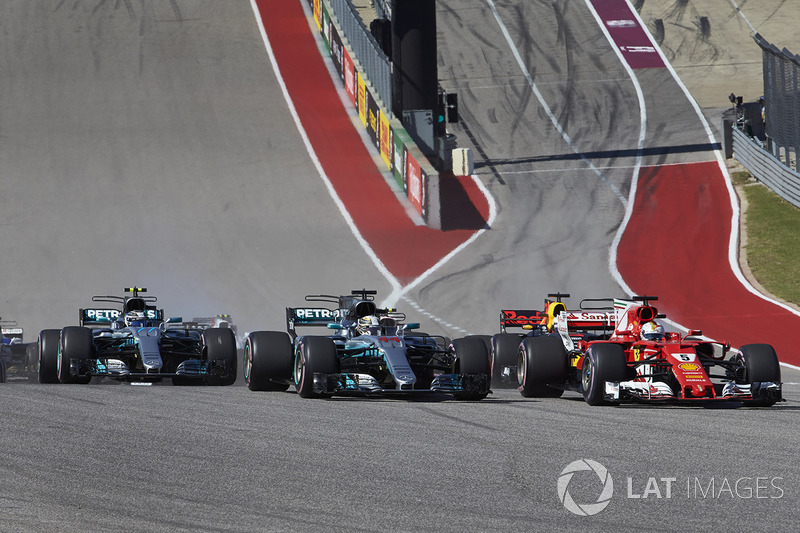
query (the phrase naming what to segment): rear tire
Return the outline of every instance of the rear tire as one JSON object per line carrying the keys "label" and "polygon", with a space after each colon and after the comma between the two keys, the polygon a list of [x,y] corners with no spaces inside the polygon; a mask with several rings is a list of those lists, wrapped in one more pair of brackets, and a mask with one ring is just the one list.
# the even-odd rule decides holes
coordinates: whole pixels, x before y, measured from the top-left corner
{"label": "rear tire", "polygon": [[58,349],[60,334],[60,330],[54,329],[47,329],[40,332],[38,339],[38,382],[44,384],[50,384],[59,383],[58,374]]}
{"label": "rear tire", "polygon": [[248,334],[245,342],[243,372],[246,385],[252,391],[287,391],[292,375],[292,343],[288,334],[283,332],[269,331],[259,331]]}
{"label": "rear tire", "polygon": [[38,380],[38,366],[39,362],[38,351],[38,343],[33,342],[28,344],[26,348],[27,364],[27,374],[29,382],[34,382]]}
{"label": "rear tire", "polygon": [[523,397],[534,397],[557,398],[563,395],[564,390],[551,385],[559,386],[566,383],[567,377],[567,354],[560,337],[552,336],[543,336],[539,337],[528,337],[522,340],[518,348],[517,369],[518,389]]}
{"label": "rear tire", "polygon": [[[737,369],[736,373],[737,381],[748,384],[752,387],[754,383],[764,383],[769,382],[780,384],[781,380],[780,364],[774,348],[768,344],[750,344],[742,346],[734,358],[737,363]],[[779,398],[763,398],[745,402],[747,405],[760,406],[772,406]]]}
{"label": "rear tire", "polygon": [[620,402],[612,402],[605,399],[605,382],[621,382],[626,380],[628,375],[627,359],[623,346],[617,344],[603,343],[591,345],[584,356],[581,376],[581,380],[585,401],[590,405],[615,405]]}
{"label": "rear tire", "polygon": [[294,381],[298,395],[304,398],[321,398],[330,397],[331,393],[314,393],[314,373],[329,374],[335,374],[339,372],[339,362],[336,347],[333,341],[327,337],[307,336],[301,338],[296,350],[294,365]]}
{"label": "rear tire", "polygon": [[[516,371],[519,347],[522,339],[519,335],[510,333],[502,333],[494,335],[491,339],[491,345],[490,352],[492,375],[492,388],[516,388],[518,385]],[[504,381],[502,371],[504,367],[510,367],[514,368],[514,375],[509,375]]]}
{"label": "rear tire", "polygon": [[67,326],[61,330],[58,348],[57,368],[58,380],[64,384],[88,384],[91,379],[91,375],[81,376],[72,376],[70,373],[70,359],[89,359],[93,356],[94,350],[93,336],[91,329],[77,326]]}
{"label": "rear tire", "polygon": [[[490,383],[491,375],[487,345],[487,338],[480,336],[470,336],[453,340],[451,344],[453,352],[455,356],[455,365],[454,372],[460,374],[481,374],[485,376],[487,386]],[[485,398],[488,394],[488,390],[485,392],[457,392],[452,395],[458,400],[476,401]]]}
{"label": "rear tire", "polygon": [[226,376],[212,374],[204,377],[203,379],[206,384],[212,386],[229,386],[235,383],[237,376],[237,352],[235,336],[233,332],[230,328],[208,328],[202,332],[202,340],[204,348],[205,357],[207,361],[217,361],[224,362],[226,371]]}
{"label": "rear tire", "polygon": [[0,383],[6,383],[6,366],[5,361],[0,361]]}

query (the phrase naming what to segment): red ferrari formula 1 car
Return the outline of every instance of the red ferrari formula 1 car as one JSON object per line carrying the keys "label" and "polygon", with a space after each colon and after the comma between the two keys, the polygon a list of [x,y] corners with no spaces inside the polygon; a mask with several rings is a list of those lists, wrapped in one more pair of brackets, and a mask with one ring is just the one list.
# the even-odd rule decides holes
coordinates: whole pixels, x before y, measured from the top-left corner
{"label": "red ferrari formula 1 car", "polygon": [[[617,404],[624,401],[679,402],[737,401],[745,405],[770,406],[782,399],[781,371],[776,352],[770,344],[749,344],[732,351],[729,344],[704,339],[700,330],[690,330],[687,335],[666,331],[658,319],[665,317],[650,303],[658,298],[642,296],[629,299],[584,299],[577,311],[569,311],[561,300],[567,294],[556,294],[557,300],[545,300],[545,312],[533,312],[523,315],[516,311],[502,311],[501,326],[504,332],[492,337],[492,360],[501,377],[511,375],[507,362],[511,353],[517,354],[516,377],[521,395],[528,397],[559,397],[565,389],[581,393],[590,405]],[[528,329],[528,335],[508,333],[506,329],[512,326]]]}

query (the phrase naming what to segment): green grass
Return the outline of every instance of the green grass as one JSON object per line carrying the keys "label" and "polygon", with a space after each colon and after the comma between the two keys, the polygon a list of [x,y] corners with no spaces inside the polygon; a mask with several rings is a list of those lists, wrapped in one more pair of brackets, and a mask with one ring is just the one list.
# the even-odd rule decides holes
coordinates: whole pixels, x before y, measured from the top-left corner
{"label": "green grass", "polygon": [[734,185],[742,185],[739,189],[746,199],[747,203],[746,218],[747,243],[745,248],[748,266],[756,280],[772,294],[789,302],[800,305],[800,210],[784,200],[765,186],[758,184],[745,172],[736,172],[731,175]]}

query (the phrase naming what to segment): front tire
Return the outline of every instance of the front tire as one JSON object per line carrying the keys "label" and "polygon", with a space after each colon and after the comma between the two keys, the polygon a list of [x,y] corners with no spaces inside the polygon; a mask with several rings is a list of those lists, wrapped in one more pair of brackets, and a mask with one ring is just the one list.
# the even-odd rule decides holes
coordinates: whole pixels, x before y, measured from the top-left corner
{"label": "front tire", "polygon": [[72,376],[70,373],[70,359],[89,359],[93,356],[94,348],[93,337],[91,329],[77,326],[67,326],[61,330],[58,348],[57,368],[58,380],[64,384],[88,384],[91,379],[91,375],[79,376]]}
{"label": "front tire", "polygon": [[[780,364],[774,348],[768,344],[748,344],[741,347],[738,353],[734,356],[734,360],[737,364],[736,374],[737,382],[749,384],[752,390],[755,384],[766,383],[781,384]],[[747,405],[768,407],[774,405],[779,398],[775,397],[757,398],[746,402]]]}
{"label": "front tire", "polygon": [[511,367],[516,369],[518,360],[518,353],[520,345],[522,339],[519,335],[510,333],[502,333],[494,335],[491,339],[491,349],[490,353],[492,373],[492,388],[507,387],[514,388],[518,386],[516,375],[508,375],[504,381],[502,372],[504,367]]}
{"label": "front tire", "polygon": [[54,329],[47,329],[40,332],[38,339],[38,382],[44,384],[52,384],[59,383],[58,372],[58,349],[60,334],[60,330]]}
{"label": "front tire", "polygon": [[204,381],[207,385],[214,386],[229,386],[235,383],[237,376],[237,352],[235,336],[233,332],[230,328],[208,328],[202,332],[202,340],[204,347],[205,356],[207,361],[218,361],[223,363],[226,371],[226,375],[212,374],[204,377]]}
{"label": "front tire", "polygon": [[552,336],[543,336],[539,337],[527,337],[519,344],[517,363],[517,376],[520,394],[524,397],[558,398],[563,395],[563,389],[552,386],[565,384],[567,379],[567,354],[560,337]]}
{"label": "front tire", "polygon": [[605,382],[621,382],[626,380],[628,375],[627,359],[623,346],[617,344],[604,343],[591,345],[583,359],[581,380],[585,401],[590,405],[614,405],[620,403],[605,400]]}
{"label": "front tire", "polygon": [[[471,336],[453,340],[451,344],[453,352],[455,356],[455,372],[459,374],[475,374],[484,375],[486,380],[487,389],[491,378],[491,373],[486,339],[480,336]],[[488,394],[488,390],[484,392],[478,391],[457,392],[453,395],[458,400],[476,401],[485,398]]]}
{"label": "front tire", "polygon": [[288,333],[273,331],[261,331],[250,333],[247,337],[244,350],[244,364],[243,372],[246,385],[252,391],[287,391],[292,374],[292,343]]}
{"label": "front tire", "polygon": [[314,374],[336,374],[339,370],[339,362],[335,344],[332,340],[326,337],[307,336],[301,338],[295,353],[294,380],[298,395],[304,398],[321,398],[330,397],[331,393],[315,393],[314,388]]}

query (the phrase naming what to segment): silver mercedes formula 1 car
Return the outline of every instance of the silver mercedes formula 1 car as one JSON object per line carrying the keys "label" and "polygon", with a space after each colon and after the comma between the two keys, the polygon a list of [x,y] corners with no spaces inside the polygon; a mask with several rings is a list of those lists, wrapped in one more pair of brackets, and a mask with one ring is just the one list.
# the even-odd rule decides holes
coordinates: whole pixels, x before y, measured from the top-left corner
{"label": "silver mercedes formula 1 car", "polygon": [[124,289],[131,296],[94,296],[91,301],[118,304],[120,308],[89,308],[80,310],[80,325],[41,331],[39,337],[39,366],[38,375],[40,383],[88,383],[94,375],[135,383],[161,382],[164,378],[171,379],[173,384],[231,385],[235,382],[237,373],[237,350],[233,330],[227,327],[200,327],[196,324],[183,324],[180,317],[164,319],[164,311],[155,307],[156,297],[140,295],[146,288],[133,287]]}
{"label": "silver mercedes formula 1 car", "polygon": [[[305,297],[306,302],[325,302],[335,307],[288,307],[286,311],[288,333],[277,331],[257,331],[247,335],[244,351],[244,375],[247,386],[254,391],[285,391],[293,384],[301,397],[312,398],[329,397],[333,395],[384,395],[440,392],[447,393],[460,400],[481,400],[489,393],[490,375],[488,351],[485,342],[479,337],[468,337],[452,340],[415,331],[420,324],[405,322],[405,315],[393,309],[379,309],[373,300],[376,290],[354,290],[347,296],[311,295]],[[296,329],[301,326],[326,327],[332,334],[325,336],[298,335]]]}

